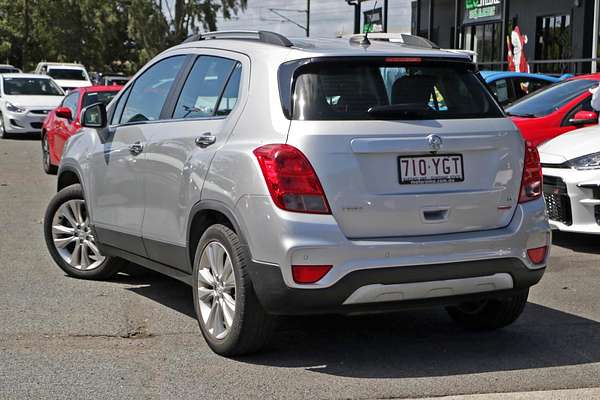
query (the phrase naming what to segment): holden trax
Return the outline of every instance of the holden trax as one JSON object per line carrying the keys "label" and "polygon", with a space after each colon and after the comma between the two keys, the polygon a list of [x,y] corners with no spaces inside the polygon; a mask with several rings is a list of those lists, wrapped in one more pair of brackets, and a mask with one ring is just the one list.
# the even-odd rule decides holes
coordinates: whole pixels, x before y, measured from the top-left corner
{"label": "holden trax", "polygon": [[140,70],[107,107],[95,103],[82,111],[81,130],[67,141],[58,172],[58,192],[50,202],[45,217],[45,237],[51,256],[67,274],[84,279],[107,279],[120,271],[126,260],[158,271],[191,285],[198,324],[209,346],[220,355],[233,356],[259,350],[267,341],[278,315],[383,312],[423,306],[444,306],[455,321],[470,329],[497,329],[514,322],[524,309],[530,289],[544,274],[551,236],[542,195],[542,179],[537,149],[526,144],[479,77],[468,56],[433,48],[356,38],[324,40],[292,39],[270,32],[229,31],[197,35],[159,55]]}

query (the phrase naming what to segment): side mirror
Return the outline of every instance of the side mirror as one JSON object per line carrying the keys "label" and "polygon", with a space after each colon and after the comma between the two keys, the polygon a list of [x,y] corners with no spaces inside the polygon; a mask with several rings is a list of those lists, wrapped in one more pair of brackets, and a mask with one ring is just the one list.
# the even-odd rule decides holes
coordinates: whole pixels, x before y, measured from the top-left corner
{"label": "side mirror", "polygon": [[569,119],[569,124],[574,125],[584,125],[597,124],[599,116],[597,112],[591,111],[580,111],[575,114],[573,118]]}
{"label": "side mirror", "polygon": [[82,110],[81,127],[97,128],[105,128],[107,125],[107,115],[105,105],[102,103],[96,103],[87,107]]}
{"label": "side mirror", "polygon": [[67,107],[60,107],[55,110],[55,114],[57,117],[69,120],[73,119],[72,118],[71,110]]}

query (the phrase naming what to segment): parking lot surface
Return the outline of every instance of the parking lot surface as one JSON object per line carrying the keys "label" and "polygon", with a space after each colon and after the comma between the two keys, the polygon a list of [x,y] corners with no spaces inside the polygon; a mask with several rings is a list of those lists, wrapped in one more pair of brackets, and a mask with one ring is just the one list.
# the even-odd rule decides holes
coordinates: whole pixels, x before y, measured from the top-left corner
{"label": "parking lot surface", "polygon": [[548,270],[541,283],[533,288],[523,317],[510,327],[493,333],[470,333],[454,325],[442,310],[413,311],[384,316],[291,318],[284,320],[271,345],[261,354],[231,360],[213,354],[202,339],[194,315],[191,289],[178,281],[134,267],[108,282],[83,281],[67,277],[49,258],[43,239],[42,220],[46,204],[54,193],[56,177],[43,174],[39,138],[0,140],[0,399],[45,398],[120,398],[175,399],[190,398],[375,399],[429,397],[468,394],[536,392],[535,398],[564,398],[560,393],[577,398],[600,398],[600,372],[600,238],[556,233]]}

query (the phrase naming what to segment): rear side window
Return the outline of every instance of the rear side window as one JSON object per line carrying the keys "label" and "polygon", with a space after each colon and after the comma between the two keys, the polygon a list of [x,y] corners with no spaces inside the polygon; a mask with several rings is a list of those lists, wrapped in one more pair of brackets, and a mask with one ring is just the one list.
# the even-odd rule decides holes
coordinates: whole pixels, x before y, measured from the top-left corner
{"label": "rear side window", "polygon": [[292,118],[298,120],[342,120],[391,119],[408,120],[431,119],[497,118],[504,116],[486,88],[464,64],[422,62],[416,63],[389,62],[361,61],[340,63],[334,62],[313,63],[302,67],[296,79],[293,92]]}
{"label": "rear side window", "polygon": [[133,87],[130,93],[121,116],[120,123],[126,123],[158,120],[167,97],[183,63],[185,56],[175,56],[160,61],[152,66],[147,70],[133,83]]}
{"label": "rear side window", "polygon": [[196,61],[185,83],[177,103],[174,113],[173,118],[177,119],[184,118],[188,118],[209,117],[215,115],[221,95],[226,84],[236,65],[236,61],[229,59],[219,57],[205,56],[201,56]]}

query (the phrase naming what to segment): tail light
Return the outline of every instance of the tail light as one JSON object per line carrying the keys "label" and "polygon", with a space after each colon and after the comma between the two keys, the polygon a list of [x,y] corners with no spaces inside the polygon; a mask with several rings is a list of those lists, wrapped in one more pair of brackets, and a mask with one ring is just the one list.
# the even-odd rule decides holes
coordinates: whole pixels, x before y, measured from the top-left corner
{"label": "tail light", "polygon": [[519,203],[523,203],[537,199],[541,196],[542,192],[543,182],[542,172],[539,154],[537,148],[529,142],[526,142],[526,146],[522,179],[519,199]]}
{"label": "tail light", "polygon": [[284,144],[270,144],[255,149],[254,153],[257,158],[271,196],[275,204],[281,209],[295,212],[321,214],[331,214],[330,209],[320,182],[312,166],[301,151],[292,146]]}
{"label": "tail light", "polygon": [[292,265],[292,275],[295,282],[301,284],[307,284],[314,283],[318,281],[324,277],[331,269],[333,265]]}
{"label": "tail light", "polygon": [[542,264],[544,261],[546,257],[547,248],[548,247],[544,246],[542,247],[529,249],[527,250],[527,254],[530,260],[531,260],[533,264]]}

